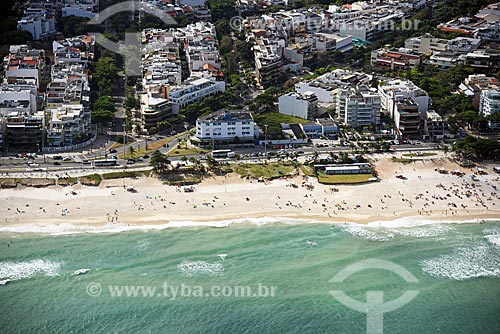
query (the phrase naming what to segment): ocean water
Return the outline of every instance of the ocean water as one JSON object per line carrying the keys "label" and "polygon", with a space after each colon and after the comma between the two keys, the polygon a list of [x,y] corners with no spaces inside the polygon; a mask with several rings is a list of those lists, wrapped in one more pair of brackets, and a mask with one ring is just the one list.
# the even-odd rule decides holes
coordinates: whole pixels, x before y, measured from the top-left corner
{"label": "ocean water", "polygon": [[[52,234],[0,233],[0,333],[259,333],[367,333],[366,314],[350,308],[333,297],[329,292],[336,290],[361,303],[365,303],[368,291],[383,291],[384,302],[394,300],[410,289],[419,292],[413,300],[383,315],[383,333],[500,333],[500,222],[486,222],[482,224],[396,224],[390,227],[375,223],[370,226],[291,223],[287,221],[264,224],[262,220],[241,222],[223,228],[205,227],[187,227],[158,230],[136,230],[117,233],[104,233]],[[389,263],[394,268],[403,268],[415,278],[417,282],[407,282],[400,274],[376,265],[369,268],[368,263]],[[332,279],[344,269],[361,262],[360,271],[352,270],[342,281]],[[74,274],[81,269],[86,273]]]}

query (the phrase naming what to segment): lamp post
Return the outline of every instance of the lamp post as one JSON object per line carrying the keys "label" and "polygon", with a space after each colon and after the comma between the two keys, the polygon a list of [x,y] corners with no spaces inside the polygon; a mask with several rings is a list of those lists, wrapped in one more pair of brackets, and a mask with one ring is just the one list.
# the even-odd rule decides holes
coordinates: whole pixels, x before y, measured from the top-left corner
{"label": "lamp post", "polygon": [[124,149],[124,157],[126,157],[126,121],[124,121],[123,124],[123,137],[124,147],[123,145]]}
{"label": "lamp post", "polygon": [[264,157],[266,160],[267,156],[267,131],[268,125],[264,125],[265,129],[265,140],[264,145],[265,153],[264,151],[265,155]]}

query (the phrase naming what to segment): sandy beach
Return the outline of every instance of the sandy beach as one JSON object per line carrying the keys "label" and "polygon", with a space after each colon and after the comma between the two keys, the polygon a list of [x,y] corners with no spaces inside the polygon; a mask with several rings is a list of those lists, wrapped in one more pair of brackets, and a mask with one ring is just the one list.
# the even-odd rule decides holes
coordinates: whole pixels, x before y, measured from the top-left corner
{"label": "sandy beach", "polygon": [[[478,176],[479,181],[473,181],[469,176],[473,171],[459,166],[442,156],[406,164],[392,162],[390,154],[373,156],[380,181],[371,184],[332,186],[318,184],[314,178],[308,178],[315,188],[310,191],[302,186],[307,177],[302,175],[294,178],[274,180],[266,184],[251,180],[245,180],[234,174],[209,178],[195,187],[195,192],[184,192],[181,188],[165,185],[155,177],[132,179],[104,180],[98,188],[79,185],[69,187],[0,189],[0,232],[69,232],[97,228],[118,229],[133,226],[153,226],[212,225],[206,222],[228,221],[253,218],[286,220],[291,218],[334,223],[369,223],[413,217],[412,220],[437,220],[462,221],[500,218],[500,195],[496,189],[500,184],[499,177],[489,169],[487,175]],[[440,167],[450,170],[460,170],[468,175],[461,177],[450,174],[439,174],[435,169]],[[127,191],[125,186],[132,186],[137,189],[137,193]],[[401,173],[408,179],[402,180],[395,177]],[[290,185],[297,184],[296,188]]]}

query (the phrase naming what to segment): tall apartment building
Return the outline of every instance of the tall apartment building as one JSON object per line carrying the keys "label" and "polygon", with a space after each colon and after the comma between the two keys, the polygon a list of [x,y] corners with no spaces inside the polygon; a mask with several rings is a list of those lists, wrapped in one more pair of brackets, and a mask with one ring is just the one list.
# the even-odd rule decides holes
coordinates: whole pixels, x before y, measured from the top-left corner
{"label": "tall apartment building", "polygon": [[46,114],[48,118],[48,124],[46,130],[47,146],[51,146],[55,147],[60,146],[70,146],[84,141],[88,139],[91,132],[90,113],[85,111],[83,105],[79,104],[75,105],[63,105],[59,107],[51,108],[46,110]]}
{"label": "tall apartment building", "polygon": [[340,89],[337,94],[336,107],[338,121],[343,124],[353,127],[360,127],[380,124],[380,117],[381,101],[376,89],[371,89],[366,86],[356,86],[342,89]]}
{"label": "tall apartment building", "polygon": [[47,38],[53,35],[57,32],[56,25],[55,12],[42,8],[31,7],[25,10],[24,15],[17,23],[18,30],[21,30],[30,32],[34,40],[42,40]]}
{"label": "tall apartment building", "polygon": [[7,84],[0,86],[0,152],[4,149],[5,131],[5,123],[9,115],[30,115],[36,113],[37,109],[37,90],[36,86],[30,85]]}
{"label": "tall apartment building", "polygon": [[400,139],[405,138],[419,138],[421,134],[421,116],[419,111],[419,107],[413,99],[409,98],[404,98],[396,103],[396,106],[394,114],[394,120],[398,138]]}
{"label": "tall apartment building", "polygon": [[440,140],[444,138],[448,133],[448,124],[446,120],[441,116],[434,111],[431,110],[426,113],[426,117],[424,123],[424,130],[426,137],[432,140]]}
{"label": "tall apartment building", "polygon": [[16,112],[12,112],[5,117],[4,122],[4,150],[12,152],[37,152],[41,150],[43,146],[44,130],[44,114],[41,110],[33,114],[27,114]]}
{"label": "tall apartment building", "polygon": [[383,84],[378,87],[378,91],[381,101],[381,105],[382,111],[388,113],[392,119],[394,116],[397,102],[407,98],[413,99],[418,106],[418,109],[421,114],[421,118],[424,118],[429,107],[430,99],[427,92],[417,86],[408,80],[398,80],[393,80]]}
{"label": "tall apartment building", "polygon": [[265,88],[277,83],[281,74],[283,62],[282,55],[282,48],[281,46],[266,39],[257,39],[253,48],[254,48],[254,52],[256,68],[256,76],[258,87]]}
{"label": "tall apartment building", "polygon": [[291,116],[293,116],[305,119],[314,119],[317,115],[317,104],[318,100],[316,96],[313,92],[306,92],[302,94],[291,92],[284,95],[280,96],[278,100],[279,104],[279,113]]}
{"label": "tall apartment building", "polygon": [[[481,96],[480,100],[479,113],[480,115],[485,117],[494,114],[500,113],[500,89],[486,89],[481,91]],[[489,121],[489,127],[493,129],[498,129],[500,126],[500,122],[495,122]]]}

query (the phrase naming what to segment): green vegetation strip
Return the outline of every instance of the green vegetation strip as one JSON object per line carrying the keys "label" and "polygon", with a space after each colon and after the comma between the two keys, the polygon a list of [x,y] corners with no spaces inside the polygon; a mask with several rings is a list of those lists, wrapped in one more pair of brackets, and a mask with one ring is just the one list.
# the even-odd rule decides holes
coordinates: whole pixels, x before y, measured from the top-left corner
{"label": "green vegetation strip", "polygon": [[126,177],[132,178],[144,176],[148,176],[150,172],[149,170],[145,171],[131,171],[115,172],[102,174],[102,178],[105,179],[109,179],[128,178]]}
{"label": "green vegetation strip", "polygon": [[370,174],[351,174],[335,175],[331,175],[321,174],[317,176],[319,182],[325,184],[351,184],[364,183],[369,182],[371,178],[374,178],[374,176]]}
{"label": "green vegetation strip", "polygon": [[102,179],[101,175],[97,174],[92,174],[90,175],[79,177],[81,184],[88,186],[97,186],[101,183]]}
{"label": "green vegetation strip", "polygon": [[174,136],[168,137],[154,142],[148,143],[148,147],[146,150],[145,146],[138,149],[135,149],[132,153],[129,151],[119,154],[119,158],[123,159],[134,158],[138,158],[144,156],[145,154],[149,154],[157,150],[158,150],[166,144],[172,141],[176,138],[181,136],[187,133],[188,132],[184,132],[178,134]]}
{"label": "green vegetation strip", "polygon": [[275,163],[271,164],[239,164],[233,165],[233,170],[237,173],[244,177],[249,177],[256,178],[263,177],[269,179],[276,178],[292,174],[295,169],[294,165],[290,164],[282,163]]}
{"label": "green vegetation strip", "polygon": [[188,155],[201,154],[209,152],[209,151],[210,150],[193,147],[189,147],[185,148],[186,147],[179,148],[181,147],[177,147],[171,151],[166,155],[170,157],[179,156],[184,156]]}
{"label": "green vegetation strip", "polygon": [[310,176],[315,177],[316,175],[314,171],[314,168],[308,165],[303,165],[300,167],[303,174]]}

